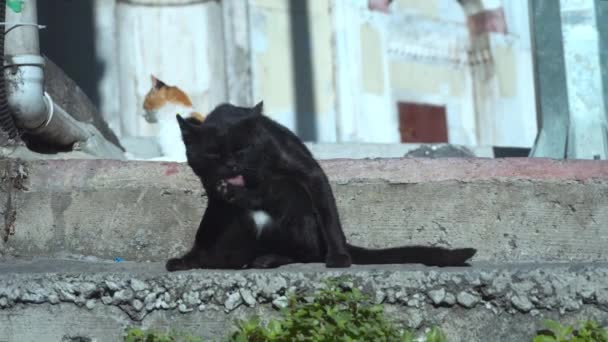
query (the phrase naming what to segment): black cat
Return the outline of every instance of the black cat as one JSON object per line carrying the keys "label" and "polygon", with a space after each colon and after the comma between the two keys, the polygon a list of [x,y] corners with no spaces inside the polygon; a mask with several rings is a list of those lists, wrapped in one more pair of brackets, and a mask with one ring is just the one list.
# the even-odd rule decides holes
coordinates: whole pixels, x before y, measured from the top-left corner
{"label": "black cat", "polygon": [[327,177],[308,149],[291,131],[265,116],[261,115],[262,103],[251,109],[227,105],[218,106],[207,118],[203,124],[177,117],[186,147],[188,163],[201,180],[208,195],[208,204],[191,251],[181,258],[168,260],[167,267],[169,271],[194,268],[240,268],[245,267],[268,268],[296,262],[325,262],[328,267],[348,267],[353,262],[357,264],[415,263],[440,266],[462,266],[477,250],[469,248],[451,250],[437,247],[412,246],[373,250],[347,244],[340,222],[333,194]]}

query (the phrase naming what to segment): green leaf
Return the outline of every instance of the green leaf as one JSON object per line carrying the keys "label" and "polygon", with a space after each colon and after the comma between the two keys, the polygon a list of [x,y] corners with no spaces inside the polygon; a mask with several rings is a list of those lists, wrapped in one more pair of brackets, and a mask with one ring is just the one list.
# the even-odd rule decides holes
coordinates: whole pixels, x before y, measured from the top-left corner
{"label": "green leaf", "polygon": [[550,330],[554,333],[557,334],[562,329],[562,325],[559,323],[555,321],[551,320],[544,320],[543,323],[546,328]]}
{"label": "green leaf", "polygon": [[555,342],[557,341],[554,337],[545,335],[537,335],[533,340],[533,342]]}

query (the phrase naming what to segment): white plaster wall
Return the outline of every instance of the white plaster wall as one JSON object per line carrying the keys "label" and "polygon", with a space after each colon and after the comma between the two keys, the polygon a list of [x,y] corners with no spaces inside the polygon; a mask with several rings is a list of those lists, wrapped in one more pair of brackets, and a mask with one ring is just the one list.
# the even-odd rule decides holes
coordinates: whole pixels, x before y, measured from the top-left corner
{"label": "white plaster wall", "polygon": [[[499,97],[491,99],[491,110],[495,117],[492,140],[486,142],[486,145],[524,147],[532,147],[537,133],[537,127],[533,70],[529,21],[529,14],[527,2],[521,1],[502,1],[508,31],[508,35],[491,34],[490,39],[496,63],[496,69],[499,85]],[[502,89],[503,86],[510,89]]]}
{"label": "white plaster wall", "polygon": [[[250,7],[250,33],[252,56],[253,97],[256,101],[262,99],[264,100],[266,114],[293,131],[297,130],[296,123],[295,92],[290,25],[289,2],[284,0],[248,0]],[[315,105],[314,113],[298,113],[298,115],[314,115],[317,123],[317,142],[332,142],[336,140],[336,120],[334,62],[332,43],[333,32],[329,0],[308,1],[309,9],[308,15],[310,32]]]}
{"label": "white plaster wall", "polygon": [[115,19],[114,15],[116,2],[115,0],[94,0],[94,18],[95,46],[97,58],[103,65],[103,70],[98,87],[100,96],[100,103],[99,110],[111,129],[120,137],[122,134],[121,128],[120,105],[118,99],[119,95],[118,78],[118,72],[116,44],[116,36]]}

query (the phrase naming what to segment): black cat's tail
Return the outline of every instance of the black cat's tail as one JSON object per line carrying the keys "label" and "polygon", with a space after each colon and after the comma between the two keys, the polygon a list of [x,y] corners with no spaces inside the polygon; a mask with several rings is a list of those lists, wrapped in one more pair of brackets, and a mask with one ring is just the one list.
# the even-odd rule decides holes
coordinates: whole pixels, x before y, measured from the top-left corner
{"label": "black cat's tail", "polygon": [[407,264],[414,263],[423,264],[429,266],[468,266],[467,260],[474,256],[477,250],[472,248],[449,249],[438,247],[414,246],[409,246],[381,249],[369,249],[357,246],[347,245],[348,251],[351,256],[353,264]]}

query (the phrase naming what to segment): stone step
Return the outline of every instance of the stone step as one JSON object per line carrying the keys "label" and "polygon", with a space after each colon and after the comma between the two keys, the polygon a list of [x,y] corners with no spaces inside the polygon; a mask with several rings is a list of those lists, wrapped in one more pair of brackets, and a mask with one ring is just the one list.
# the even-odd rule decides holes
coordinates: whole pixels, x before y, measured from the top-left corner
{"label": "stone step", "polygon": [[[416,244],[478,248],[474,261],[515,262],[572,261],[579,262],[608,260],[608,161],[555,161],[544,159],[401,159],[348,160],[321,161],[332,183],[348,241],[362,246],[377,247]],[[126,162],[102,160],[73,160],[23,161],[0,159],[0,185],[5,191],[0,192],[0,255],[19,256],[85,255],[108,259],[120,258],[133,261],[163,261],[189,249],[207,201],[197,179],[186,164],[154,162]]]}
{"label": "stone step", "polygon": [[291,265],[272,270],[217,271],[207,270],[167,273],[161,263],[110,262],[101,260],[92,260],[4,258],[0,262],[0,341],[60,341],[68,336],[83,341],[119,341],[125,328],[129,326],[176,329],[215,340],[225,337],[232,327],[235,319],[248,317],[255,313],[266,317],[278,314],[277,308],[284,306],[286,297],[296,289],[310,295],[321,286],[322,280],[328,277],[346,276],[349,280],[345,283],[363,290],[377,303],[382,303],[389,316],[413,329],[421,330],[438,324],[447,334],[450,341],[529,341],[544,319],[556,319],[566,324],[587,318],[608,325],[608,264],[604,262],[591,264],[577,263],[511,264],[474,263],[472,267],[456,268],[442,268],[408,265],[357,266],[341,270],[330,270],[319,264]]}

